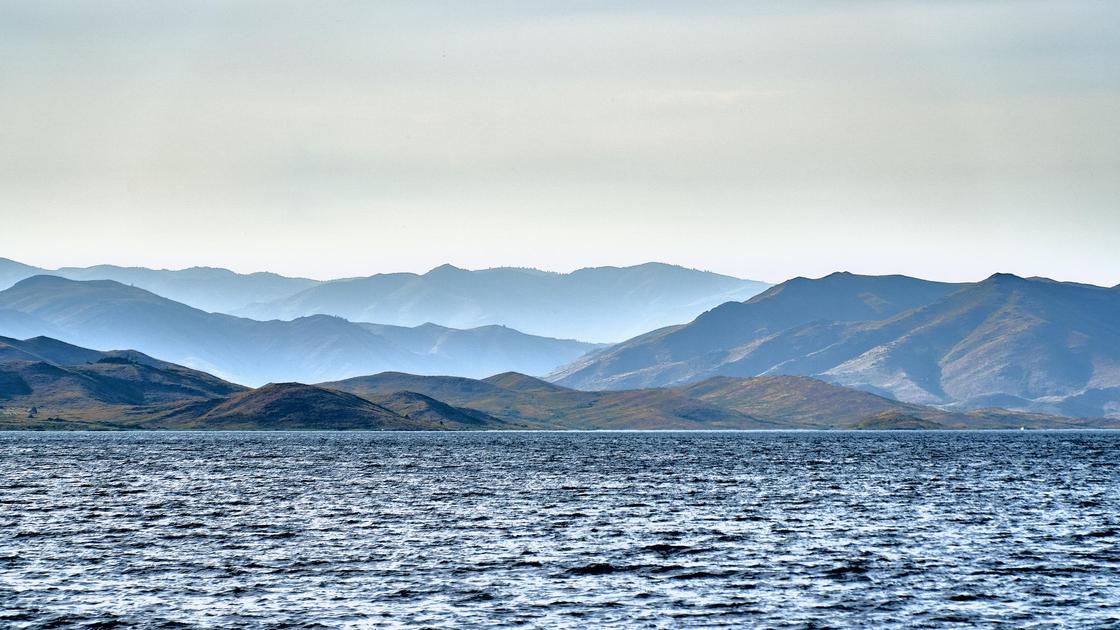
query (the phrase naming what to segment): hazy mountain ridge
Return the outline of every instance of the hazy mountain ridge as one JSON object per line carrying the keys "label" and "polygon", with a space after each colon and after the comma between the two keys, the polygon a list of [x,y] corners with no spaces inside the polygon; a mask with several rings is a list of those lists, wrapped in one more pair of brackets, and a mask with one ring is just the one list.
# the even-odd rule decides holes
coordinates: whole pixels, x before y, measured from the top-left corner
{"label": "hazy mountain ridge", "polygon": [[6,289],[20,281],[36,275],[52,275],[74,280],[110,280],[141,288],[164,297],[209,312],[229,312],[255,302],[281,299],[322,282],[317,280],[288,277],[269,272],[240,274],[224,268],[198,267],[176,270],[98,265],[87,267],[65,267],[51,270],[27,265],[6,259],[0,259],[0,290]]}
{"label": "hazy mountain ridge", "polygon": [[690,320],[699,313],[725,301],[746,299],[770,286],[765,283],[659,263],[622,267],[585,268],[566,274],[519,267],[503,267],[471,271],[444,264],[426,273],[388,273],[324,281],[288,277],[266,272],[239,274],[223,268],[195,267],[175,271],[101,265],[85,268],[44,269],[0,258],[0,291],[35,275],[51,275],[76,280],[114,280],[205,311],[225,313],[257,320],[289,320],[312,315],[332,315],[353,321],[409,327],[430,323],[458,329],[500,325],[534,335],[594,342],[614,342],[649,329]]}
{"label": "hazy mountain ridge", "polygon": [[[819,279],[795,278],[742,302],[728,302],[704,312],[688,323],[659,328],[613,346],[598,348],[570,340],[537,337],[500,325],[461,330],[429,323],[413,327],[352,322],[336,316],[314,315],[287,321],[262,321],[210,313],[113,281],[74,281],[56,276],[33,276],[0,293],[0,334],[24,336],[46,335],[97,348],[137,347],[144,352],[244,383],[332,381],[386,371],[478,377],[508,371],[542,374],[565,365],[549,379],[568,387],[591,390],[636,390],[694,383],[714,376],[805,375],[910,403],[965,409],[996,407],[1075,417],[1120,415],[1120,290],[998,273],[978,283],[939,283],[901,276],[863,276],[840,272]],[[491,294],[520,285],[526,293],[511,299],[530,304],[541,280],[587,275],[609,278],[602,286],[613,291],[618,274],[691,276],[697,272],[661,265],[616,269],[597,268],[562,274],[508,268],[473,273],[446,265],[423,275],[399,274],[352,280],[396,283],[403,287],[420,278],[446,286],[451,297],[484,295],[474,287],[456,295],[454,288],[489,278]]]}
{"label": "hazy mountain ridge", "polygon": [[0,338],[0,429],[377,430],[620,429],[1013,428],[1023,426],[1043,428],[1120,427],[1120,420],[1094,419],[1084,420],[993,410],[963,413],[903,403],[809,378],[786,376],[743,379],[719,377],[683,388],[593,392],[573,390],[519,373],[507,372],[479,380],[458,377],[424,376],[390,372],[323,384],[272,383],[250,390],[197,371],[129,351],[103,353],[40,338],[22,341]]}
{"label": "hazy mountain ridge", "polygon": [[458,328],[502,324],[527,333],[592,341],[615,341],[649,329],[688,320],[709,307],[734,299],[745,299],[770,286],[763,283],[657,263],[650,263],[629,267],[591,267],[565,274],[520,268],[498,268],[470,271],[444,264],[424,274],[393,273],[325,283],[268,304],[255,304],[236,313],[259,319],[285,319],[313,314],[333,314],[350,320],[409,326],[430,322]]}
{"label": "hazy mountain ridge", "polygon": [[[827,297],[819,304],[789,299],[791,280],[745,303],[721,306],[684,325],[642,336],[585,357],[552,377],[557,383],[591,389],[684,384],[717,375],[740,376],[787,374],[813,376],[909,402],[975,408],[992,406],[1076,416],[1120,415],[1120,295],[1113,289],[998,273],[977,284],[928,286],[921,292],[910,291],[922,281],[894,278],[881,286],[878,277],[842,278],[836,274],[813,281],[796,280],[803,288]],[[875,306],[885,297],[890,307],[861,311],[856,302],[865,300],[868,285],[874,286]]]}
{"label": "hazy mountain ridge", "polygon": [[0,293],[0,310],[19,312],[31,323],[32,334],[55,334],[72,343],[99,348],[132,347],[248,385],[296,380],[312,382],[391,369],[428,373],[455,373],[478,376],[510,369],[544,374],[596,347],[582,342],[535,337],[502,327],[463,331],[429,326],[418,330],[350,322],[340,318],[322,315],[287,321],[258,321],[221,314],[207,313],[137,288],[110,281],[75,281],[53,276],[33,276]]}

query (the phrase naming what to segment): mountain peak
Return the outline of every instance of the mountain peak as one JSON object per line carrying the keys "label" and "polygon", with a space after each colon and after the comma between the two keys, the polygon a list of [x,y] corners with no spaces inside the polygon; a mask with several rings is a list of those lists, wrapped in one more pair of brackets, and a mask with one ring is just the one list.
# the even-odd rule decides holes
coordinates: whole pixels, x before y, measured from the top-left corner
{"label": "mountain peak", "polygon": [[264,393],[270,391],[301,390],[305,390],[322,389],[313,385],[309,385],[297,382],[289,381],[284,382],[270,382],[258,387],[255,391],[259,393]]}
{"label": "mountain peak", "polygon": [[517,372],[510,371],[508,372],[500,373],[481,380],[482,381],[505,389],[524,392],[533,391],[561,391],[567,388],[562,387],[534,377]]}
{"label": "mountain peak", "polygon": [[27,289],[34,289],[48,287],[75,287],[98,288],[118,288],[133,289],[149,293],[134,286],[113,280],[76,280],[52,274],[38,274],[26,278],[14,284],[10,289],[22,288]]}
{"label": "mountain peak", "polygon": [[61,277],[48,274],[38,274],[23,279],[13,284],[11,288],[28,288],[52,286],[61,286],[72,281],[66,279]]}
{"label": "mountain peak", "polygon": [[467,271],[467,270],[457,267],[449,263],[445,263],[430,270],[424,275],[430,275],[452,273],[457,273]]}
{"label": "mountain peak", "polygon": [[1024,282],[1028,280],[1014,274],[1001,272],[996,272],[983,281],[989,283],[1012,282]]}

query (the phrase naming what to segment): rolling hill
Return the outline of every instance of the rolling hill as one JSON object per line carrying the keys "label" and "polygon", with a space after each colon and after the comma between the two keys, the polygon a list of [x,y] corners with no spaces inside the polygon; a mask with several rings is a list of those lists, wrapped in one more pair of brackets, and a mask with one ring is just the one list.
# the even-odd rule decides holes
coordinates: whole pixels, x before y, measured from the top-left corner
{"label": "rolling hill", "polygon": [[1120,420],[1096,419],[1082,420],[993,409],[963,413],[899,402],[805,377],[781,376],[746,379],[718,377],[681,388],[594,392],[572,390],[512,371],[481,379],[386,373],[320,385],[275,382],[250,390],[185,367],[161,361],[134,351],[99,352],[43,338],[25,340],[0,339],[0,429],[337,430],[675,429],[998,428],[1053,428],[1120,427]]}
{"label": "rolling hill", "polygon": [[1120,420],[1085,420],[992,409],[969,411],[950,411],[928,406],[901,403],[870,393],[830,384],[813,378],[790,376],[746,378],[717,377],[683,387],[594,392],[574,390],[521,374],[506,373],[479,380],[462,378],[422,376],[398,373],[383,373],[320,385],[372,399],[402,390],[415,392],[535,428],[564,429],[749,429],[940,428],[971,429],[1120,427]]}
{"label": "rolling hill", "polygon": [[0,429],[162,429],[253,430],[447,430],[521,428],[482,412],[452,406],[419,394],[404,391],[366,399],[342,392],[296,383],[270,384],[251,390],[188,368],[161,361],[134,351],[99,352],[46,338],[20,340],[0,338]]}
{"label": "rolling hill", "polygon": [[100,352],[66,344],[50,338],[36,338],[23,341],[0,337],[0,427],[15,422],[20,425],[29,416],[76,418],[92,422],[119,422],[139,407],[218,399],[246,390],[242,386],[227,382],[205,373],[155,359],[134,351]]}
{"label": "rolling hill", "polygon": [[507,373],[480,380],[462,378],[422,376],[391,372],[322,384],[322,386],[371,398],[399,391],[417,392],[452,404],[471,408],[534,428],[565,429],[758,429],[789,428],[787,425],[760,420],[737,411],[706,403],[671,390],[661,389],[614,392],[584,392],[561,387],[521,374]]}
{"label": "rolling hill", "polygon": [[431,429],[430,422],[407,418],[371,401],[346,393],[298,383],[277,383],[235,394],[225,399],[194,402],[178,407],[137,425],[141,427],[220,430],[410,430]]}

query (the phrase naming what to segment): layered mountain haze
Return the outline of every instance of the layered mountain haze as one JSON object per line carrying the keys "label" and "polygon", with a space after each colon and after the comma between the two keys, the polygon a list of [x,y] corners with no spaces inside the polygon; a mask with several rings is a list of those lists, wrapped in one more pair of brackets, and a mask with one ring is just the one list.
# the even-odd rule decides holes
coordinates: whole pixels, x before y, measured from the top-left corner
{"label": "layered mountain haze", "polygon": [[388,274],[324,283],[271,303],[259,304],[240,310],[236,314],[261,319],[286,319],[314,314],[337,315],[350,320],[412,326],[428,322],[460,328],[502,324],[527,333],[597,342],[614,342],[653,328],[690,320],[702,311],[727,301],[747,299],[768,287],[765,283],[657,263],[634,266],[586,268],[565,274],[518,268],[499,268],[471,271],[445,265],[420,275],[405,273]]}
{"label": "layered mountain haze", "polygon": [[809,375],[908,402],[968,408],[999,407],[1076,416],[1120,416],[1120,292],[1100,287],[997,274],[980,283],[961,285],[938,284],[902,277],[866,277],[837,274],[817,280],[797,279],[777,286],[747,302],[721,306],[684,325],[647,334],[586,357],[553,376],[557,383],[589,389],[671,385],[698,381],[715,375],[748,376],[771,374]]}
{"label": "layered mountain haze", "polygon": [[5,289],[19,281],[35,275],[40,275],[48,272],[47,270],[29,265],[5,258],[0,257],[0,289]]}
{"label": "layered mountain haze", "polygon": [[[321,313],[264,321],[207,311],[113,280],[71,280],[55,273],[31,276],[0,292],[0,334],[12,338],[49,337],[98,350],[137,348],[136,364],[157,367],[147,354],[249,386],[288,382],[332,382],[347,390],[350,377],[389,379],[388,372],[477,378],[505,372],[502,384],[488,379],[473,385],[523,393],[565,417],[564,427],[602,426],[599,412],[615,408],[618,426],[717,428],[770,426],[776,417],[706,398],[678,389],[714,377],[805,376],[879,396],[859,402],[846,398],[836,423],[868,422],[870,427],[910,422],[917,427],[943,423],[946,419],[905,405],[931,405],[944,410],[1004,409],[1076,417],[1120,417],[1120,289],[998,274],[977,283],[940,283],[902,276],[862,276],[840,271],[818,279],[794,278],[741,301],[727,301],[701,313],[696,305],[721,296],[754,292],[757,283],[667,265],[649,264],[626,268],[590,268],[563,275],[510,267],[471,272],[446,265],[425,274],[390,274],[322,283],[262,274],[243,276],[223,270],[196,269],[171,272],[103,266],[65,273],[112,273],[198,292],[213,283],[215,299],[229,301],[239,285],[258,284],[242,298],[290,290],[296,293],[251,309],[292,309],[280,314],[327,311],[390,321],[357,321]],[[664,326],[609,347],[536,335],[493,323],[464,329],[428,322],[409,327],[390,322],[430,314],[447,321],[476,322],[497,319],[583,331],[615,331],[675,315],[688,322]],[[556,419],[522,402],[502,411],[484,402],[478,412],[537,426],[550,426]],[[781,382],[793,392],[813,392],[797,409],[831,399],[833,391],[794,380]],[[441,403],[474,408],[475,397],[442,397],[434,386],[431,380],[414,393]],[[36,271],[34,267],[0,260],[0,280]],[[798,427],[824,421],[828,409],[822,406],[819,416],[794,418]],[[71,357],[57,365],[97,363],[100,358]],[[430,412],[435,406],[415,398],[411,407]],[[522,374],[547,375],[553,386],[526,376]],[[449,409],[434,414],[448,423]],[[596,392],[583,398],[574,389]],[[628,391],[617,398],[602,392]]]}
{"label": "layered mountain haze", "polygon": [[249,385],[296,380],[312,382],[391,369],[433,374],[457,374],[478,376],[511,369],[542,374],[595,348],[592,344],[530,336],[501,326],[466,331],[426,325],[415,329],[350,322],[337,317],[315,316],[288,321],[258,321],[199,310],[140,289],[111,281],[75,281],[53,276],[34,276],[0,293],[0,312],[12,311],[24,318],[20,328],[25,334],[52,334],[74,344],[103,349],[130,347]]}
{"label": "layered mountain haze", "polygon": [[52,275],[75,280],[111,280],[144,289],[170,299],[210,312],[229,312],[256,302],[269,301],[288,296],[320,283],[320,281],[303,278],[292,278],[266,272],[239,274],[224,268],[196,267],[179,270],[161,270],[138,267],[123,267],[112,265],[99,265],[88,267],[64,267],[56,269],[46,269],[27,265],[6,259],[0,259],[0,289],[5,289],[24,279],[37,275]]}
{"label": "layered mountain haze", "polygon": [[48,323],[35,317],[19,311],[0,308],[0,334],[15,338],[26,338],[35,336],[48,335],[54,337],[61,337],[63,333]]}
{"label": "layered mountain haze", "polygon": [[114,280],[208,312],[219,312],[259,320],[288,320],[314,315],[333,315],[352,321],[411,327],[432,323],[451,328],[472,328],[495,325],[510,327],[534,335],[594,342],[615,342],[656,327],[687,321],[709,308],[731,300],[743,300],[765,289],[769,284],[659,263],[649,263],[635,266],[585,268],[566,274],[523,268],[497,268],[471,271],[444,264],[424,274],[388,273],[326,281],[287,277],[267,272],[241,274],[222,268],[195,267],[178,271],[108,265],[46,269],[0,258],[0,290],[35,275],[51,275],[76,280]]}

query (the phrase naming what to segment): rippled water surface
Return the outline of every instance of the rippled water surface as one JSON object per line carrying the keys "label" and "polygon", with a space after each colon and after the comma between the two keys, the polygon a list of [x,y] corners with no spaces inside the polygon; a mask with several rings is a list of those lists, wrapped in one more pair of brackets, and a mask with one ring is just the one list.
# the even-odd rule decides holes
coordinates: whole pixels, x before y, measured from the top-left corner
{"label": "rippled water surface", "polygon": [[941,626],[1002,623],[1012,626],[1118,627],[1120,621],[1120,433],[914,433],[6,433],[0,441],[0,627],[257,627],[486,626],[596,627],[613,626]]}

